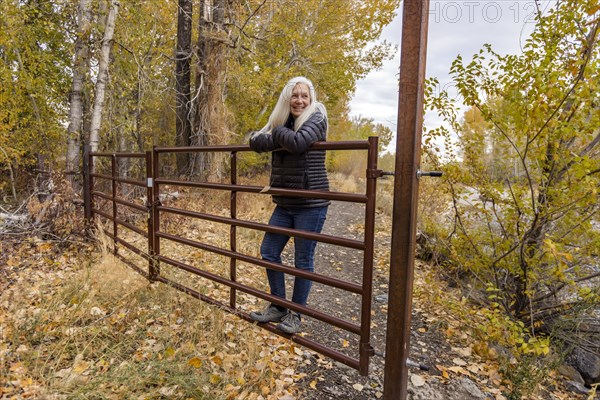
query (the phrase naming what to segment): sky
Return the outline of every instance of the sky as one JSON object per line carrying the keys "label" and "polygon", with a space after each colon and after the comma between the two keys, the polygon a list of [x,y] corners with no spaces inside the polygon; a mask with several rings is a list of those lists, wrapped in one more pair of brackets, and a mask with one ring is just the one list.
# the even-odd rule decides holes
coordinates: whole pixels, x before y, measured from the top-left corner
{"label": "sky", "polygon": [[[536,10],[535,0],[496,0],[492,1],[458,0],[430,0],[428,43],[426,67],[426,77],[437,77],[441,88],[447,88],[451,97],[454,93],[448,73],[452,62],[459,54],[467,61],[487,43],[491,44],[493,49],[500,54],[518,54],[533,28],[533,14]],[[358,81],[355,95],[350,103],[351,115],[373,118],[375,122],[388,126],[395,133],[397,128],[398,100],[398,74],[400,62],[400,50],[402,22],[402,3],[396,17],[391,24],[384,28],[381,39],[398,45],[398,52],[393,59],[385,62],[381,69],[373,71],[364,78]],[[441,120],[435,115],[426,113],[424,123],[429,129],[441,125]],[[542,11],[549,6],[549,0],[539,1]],[[388,146],[388,150],[395,150],[395,140]]]}

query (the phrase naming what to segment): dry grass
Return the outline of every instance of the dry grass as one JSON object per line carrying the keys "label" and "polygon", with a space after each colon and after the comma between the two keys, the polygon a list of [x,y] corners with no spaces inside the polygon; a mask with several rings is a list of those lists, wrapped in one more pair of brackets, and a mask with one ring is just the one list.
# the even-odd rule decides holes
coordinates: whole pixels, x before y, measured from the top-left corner
{"label": "dry grass", "polygon": [[[98,261],[87,261],[79,270],[48,274],[46,281],[39,281],[33,288],[25,281],[16,284],[1,297],[0,320],[2,327],[0,334],[0,388],[7,396],[55,398],[182,398],[207,399],[278,399],[289,390],[296,377],[291,373],[280,379],[282,369],[295,366],[303,353],[289,343],[231,315],[162,284],[149,284],[145,279],[105,253]],[[183,278],[175,272],[175,278]]]}

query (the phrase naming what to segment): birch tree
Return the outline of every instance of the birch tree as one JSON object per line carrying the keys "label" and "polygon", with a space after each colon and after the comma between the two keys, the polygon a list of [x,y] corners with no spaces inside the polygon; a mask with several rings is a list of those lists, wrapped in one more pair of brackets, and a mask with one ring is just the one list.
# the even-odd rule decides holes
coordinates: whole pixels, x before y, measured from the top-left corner
{"label": "birch tree", "polygon": [[110,56],[119,4],[117,0],[111,0],[110,6],[104,27],[104,34],[102,40],[102,44],[99,59],[98,73],[96,82],[95,91],[94,104],[91,118],[90,129],[90,147],[91,151],[97,151],[99,143],[99,135],[102,118],[102,113],[104,106],[106,88],[109,76],[109,72]]}
{"label": "birch tree", "polygon": [[77,19],[77,37],[75,43],[75,47],[72,89],[70,95],[69,124],[67,134],[67,146],[66,169],[67,174],[72,177],[79,167],[80,142],[83,131],[83,114],[84,108],[83,93],[85,80],[89,67],[89,37],[91,25],[91,0],[80,0],[79,5]]}

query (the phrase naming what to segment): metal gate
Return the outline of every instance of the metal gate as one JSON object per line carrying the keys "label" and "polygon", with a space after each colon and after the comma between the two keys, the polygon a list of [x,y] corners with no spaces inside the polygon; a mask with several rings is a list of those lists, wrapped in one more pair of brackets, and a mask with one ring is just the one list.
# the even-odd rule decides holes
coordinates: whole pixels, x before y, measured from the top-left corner
{"label": "metal gate", "polygon": [[[238,184],[238,154],[251,151],[248,145],[232,145],[193,147],[157,147],[145,153],[103,153],[87,151],[84,158],[86,218],[91,221],[98,216],[113,225],[105,232],[114,242],[113,253],[151,281],[163,282],[179,290],[254,323],[250,316],[238,307],[237,298],[240,292],[280,305],[359,336],[358,357],[353,357],[301,335],[286,335],[270,324],[257,325],[358,370],[363,376],[368,374],[369,358],[375,353],[370,344],[371,307],[376,185],[377,178],[382,176],[382,171],[377,169],[378,137],[372,137],[363,141],[331,142],[315,143],[310,150],[367,150],[366,189],[364,194],[305,190],[295,190]],[[292,197],[308,197],[364,204],[364,240],[358,240],[278,227],[237,218],[237,193],[251,193],[259,195],[282,195]],[[237,227],[287,235],[340,246],[363,252],[362,263],[362,280],[360,284],[298,269],[292,266],[271,262],[237,251]],[[322,311],[273,296],[266,292],[237,281],[237,261],[283,272],[360,296],[360,324],[330,315]],[[161,177],[160,172],[164,157],[182,152],[191,153],[228,153],[230,158],[230,183],[188,181]],[[161,203],[161,189],[166,185],[173,187],[187,187],[230,192],[228,217],[166,206]],[[167,213],[222,224],[229,225],[229,249],[168,233],[161,229],[161,220]],[[230,258],[229,272],[226,278],[175,259],[161,250],[161,244],[166,240]],[[223,302],[161,275],[161,264],[165,264],[229,287],[229,302]],[[128,179],[118,174],[118,162],[127,159],[140,159],[144,160],[145,180]],[[146,189],[146,203],[142,205],[119,196],[119,189],[123,184]],[[121,209],[145,214],[147,228],[143,229],[128,221],[118,213]],[[147,271],[139,268],[119,252],[120,246],[149,261]],[[123,227],[145,238],[146,246],[136,246],[119,235]],[[95,172],[94,164],[100,159],[109,159],[111,174]],[[97,205],[100,200],[110,206],[103,209]],[[104,192],[100,187],[100,181],[108,183]]]}

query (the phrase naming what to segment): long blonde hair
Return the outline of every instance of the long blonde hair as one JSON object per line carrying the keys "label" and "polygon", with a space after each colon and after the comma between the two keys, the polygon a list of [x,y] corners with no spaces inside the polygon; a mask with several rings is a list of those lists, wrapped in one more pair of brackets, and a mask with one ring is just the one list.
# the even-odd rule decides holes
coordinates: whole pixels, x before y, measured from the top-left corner
{"label": "long blonde hair", "polygon": [[290,109],[290,102],[293,90],[298,84],[304,84],[309,88],[310,104],[301,115],[296,118],[294,122],[294,131],[297,131],[310,117],[314,113],[318,111],[322,114],[324,119],[327,119],[327,112],[325,106],[321,103],[317,101],[314,86],[311,81],[304,77],[299,76],[291,79],[286,83],[272,112],[267,123],[259,132],[264,133],[271,133],[272,129],[279,126],[283,126],[287,121],[291,112]]}

